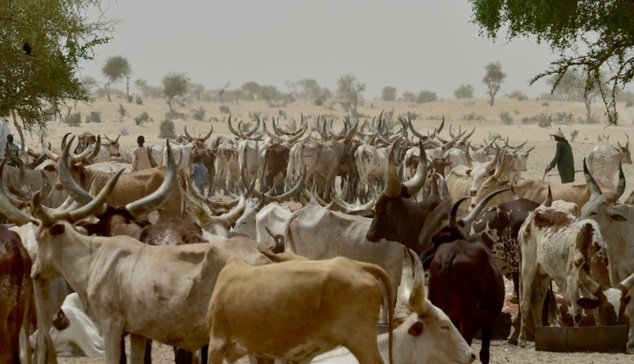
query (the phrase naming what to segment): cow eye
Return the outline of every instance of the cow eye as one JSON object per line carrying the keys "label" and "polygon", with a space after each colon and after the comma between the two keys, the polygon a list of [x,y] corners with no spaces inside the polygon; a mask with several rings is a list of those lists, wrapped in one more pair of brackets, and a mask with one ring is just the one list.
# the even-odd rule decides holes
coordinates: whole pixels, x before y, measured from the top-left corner
{"label": "cow eye", "polygon": [[449,331],[450,329],[450,327],[448,326],[443,326],[442,325],[441,330]]}

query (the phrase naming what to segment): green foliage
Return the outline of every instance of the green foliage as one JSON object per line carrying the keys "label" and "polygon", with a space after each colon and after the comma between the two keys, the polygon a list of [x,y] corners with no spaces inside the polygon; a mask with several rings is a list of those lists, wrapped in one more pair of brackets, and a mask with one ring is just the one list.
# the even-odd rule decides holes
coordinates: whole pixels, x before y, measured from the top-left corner
{"label": "green foliage", "polygon": [[455,90],[454,91],[454,96],[456,99],[465,98],[473,98],[474,91],[474,87],[470,84],[463,84]]}
{"label": "green foliage", "polygon": [[77,112],[70,114],[67,119],[67,124],[72,127],[79,127],[81,123],[81,112]]}
{"label": "green foliage", "polygon": [[500,118],[502,122],[506,125],[512,125],[514,120],[513,119],[513,118],[508,111],[504,111],[500,113]]}
{"label": "green foliage", "polygon": [[430,91],[424,90],[417,95],[416,102],[419,104],[432,102],[438,100],[436,93]]}
{"label": "green foliage", "polygon": [[561,79],[570,68],[578,67],[586,83],[584,89],[589,90],[601,80],[601,72],[607,68],[611,72],[607,80],[608,90],[599,90],[606,109],[613,111],[608,113],[609,123],[616,123],[617,119],[615,98],[618,88],[629,83],[634,79],[634,63],[631,59],[634,48],[634,29],[631,24],[634,17],[634,7],[630,1],[598,1],[594,0],[560,1],[527,0],[519,1],[480,0],[470,0],[473,6],[474,23],[480,26],[483,34],[494,40],[502,28],[509,42],[517,38],[529,37],[537,40],[538,44],[547,43],[551,49],[559,53],[559,59],[552,62],[546,71],[533,77],[531,84],[544,77],[556,76]]}
{"label": "green foliage", "polygon": [[171,119],[167,118],[160,122],[160,131],[159,138],[176,138],[175,127],[174,123]]}
{"label": "green foliage", "polygon": [[206,112],[204,108],[201,106],[197,109],[193,109],[192,112],[192,116],[194,120],[200,121],[204,121]]}
{"label": "green foliage", "polygon": [[[8,117],[14,110],[20,119],[24,129],[32,131],[45,131],[47,126],[43,116],[43,111],[50,106],[58,116],[63,106],[69,102],[90,102],[92,98],[90,92],[80,79],[77,72],[81,63],[93,59],[93,48],[98,45],[107,43],[110,38],[104,34],[110,33],[113,24],[98,16],[102,12],[100,7],[103,2],[96,0],[13,0],[0,2],[0,118]],[[31,51],[29,56],[23,48],[25,43],[29,43]],[[94,15],[89,17],[98,21],[91,21],[87,15],[90,11]]]}
{"label": "green foliage", "polygon": [[395,87],[391,86],[387,86],[383,88],[382,93],[382,100],[387,101],[394,101],[396,100],[397,90]]}
{"label": "green foliage", "polygon": [[145,111],[141,113],[141,114],[134,118],[135,123],[140,126],[141,125],[146,122],[150,122],[153,121],[150,117],[148,113]]}
{"label": "green foliage", "polygon": [[189,78],[183,74],[169,73],[162,78],[163,91],[163,95],[167,98],[166,99],[170,112],[174,112],[173,104],[175,97],[180,96],[184,96],[187,90],[187,87],[189,82]]}
{"label": "green foliage", "polygon": [[485,66],[486,71],[482,81],[487,87],[487,93],[489,97],[489,104],[493,107],[495,97],[501,88],[501,86],[505,79],[506,75],[502,70],[502,65],[498,62],[496,63],[490,63]]}
{"label": "green foliage", "polygon": [[131,68],[129,63],[127,59],[121,56],[115,56],[109,57],[106,61],[106,63],[102,69],[102,72],[108,79],[104,86],[108,99],[108,101],[111,101],[110,92],[110,86],[114,83],[125,78],[129,77],[131,72]]}

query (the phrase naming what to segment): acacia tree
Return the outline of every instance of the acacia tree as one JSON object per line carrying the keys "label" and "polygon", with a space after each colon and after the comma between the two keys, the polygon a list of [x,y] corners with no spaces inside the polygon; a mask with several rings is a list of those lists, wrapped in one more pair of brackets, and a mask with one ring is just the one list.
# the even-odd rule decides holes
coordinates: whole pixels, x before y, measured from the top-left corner
{"label": "acacia tree", "polygon": [[559,52],[559,59],[551,63],[549,69],[537,75],[531,80],[531,84],[544,77],[555,76],[561,81],[569,68],[578,68],[584,76],[585,84],[584,92],[590,93],[596,84],[601,82],[601,72],[608,72],[605,82],[609,87],[598,89],[607,111],[609,123],[616,123],[618,118],[615,99],[617,89],[624,87],[634,79],[634,28],[631,23],[634,18],[634,7],[631,0],[598,1],[594,0],[560,1],[525,0],[520,1],[500,0],[470,0],[473,6],[474,22],[480,26],[483,35],[495,39],[501,28],[507,29],[506,36],[507,40],[535,35],[538,43],[546,43],[555,51]]}
{"label": "acacia tree", "polygon": [[167,100],[166,100],[168,105],[170,114],[174,114],[173,103],[175,96],[184,96],[186,92],[189,81],[188,77],[183,74],[169,73],[163,77],[162,81],[163,89],[163,93]]}
{"label": "acacia tree", "polygon": [[486,71],[485,75],[483,79],[483,83],[487,86],[490,106],[493,106],[495,97],[497,93],[498,93],[505,78],[506,74],[502,72],[501,64],[498,62],[496,63],[491,63],[485,66]]}
{"label": "acacia tree", "polygon": [[99,21],[89,21],[87,14],[91,10],[93,20],[95,9],[101,13],[101,0],[14,0],[0,1],[0,119],[12,116],[23,146],[24,140],[22,129],[43,133],[46,129],[45,113],[52,112],[60,116],[62,108],[69,102],[92,102],[91,94],[77,75],[80,62],[93,59],[93,48],[98,45],[107,43],[110,38],[104,35],[111,32],[113,23],[98,17]]}
{"label": "acacia tree", "polygon": [[[102,70],[103,73],[108,79],[104,86],[105,91],[109,102],[111,101],[110,86],[115,83],[124,78],[129,81],[129,79],[131,72],[131,68],[129,63],[127,59],[121,56],[114,56],[108,58]],[[129,98],[129,87],[126,87],[127,91],[126,98],[127,101]]]}
{"label": "acacia tree", "polygon": [[591,109],[591,105],[595,97],[601,94],[602,82],[595,83],[591,90],[586,89],[586,81],[583,74],[582,74],[575,69],[570,68],[562,77],[552,76],[546,81],[552,88],[552,94],[565,101],[583,101],[586,109],[586,119],[589,124],[592,118]]}
{"label": "acacia tree", "polygon": [[382,99],[385,101],[394,101],[396,100],[397,90],[395,87],[391,86],[385,86],[382,91]]}
{"label": "acacia tree", "polygon": [[362,95],[366,88],[366,85],[358,80],[352,73],[341,76],[337,80],[337,91],[336,96],[345,111],[350,112],[354,118],[358,116],[357,108],[358,104],[362,99]]}
{"label": "acacia tree", "polygon": [[454,91],[454,97],[458,99],[461,98],[473,98],[474,91],[474,87],[470,84],[463,84],[455,90]]}

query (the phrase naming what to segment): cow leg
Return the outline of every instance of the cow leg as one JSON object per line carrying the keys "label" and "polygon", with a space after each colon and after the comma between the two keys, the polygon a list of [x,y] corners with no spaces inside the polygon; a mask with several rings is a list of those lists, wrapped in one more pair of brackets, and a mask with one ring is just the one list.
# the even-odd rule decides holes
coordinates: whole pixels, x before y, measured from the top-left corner
{"label": "cow leg", "polygon": [[482,327],[481,348],[479,355],[480,361],[484,364],[488,364],[490,360],[490,345],[492,338],[493,326]]}
{"label": "cow leg", "polygon": [[130,360],[131,364],[139,364],[143,363],[145,359],[147,339],[143,336],[132,334],[130,336]]}

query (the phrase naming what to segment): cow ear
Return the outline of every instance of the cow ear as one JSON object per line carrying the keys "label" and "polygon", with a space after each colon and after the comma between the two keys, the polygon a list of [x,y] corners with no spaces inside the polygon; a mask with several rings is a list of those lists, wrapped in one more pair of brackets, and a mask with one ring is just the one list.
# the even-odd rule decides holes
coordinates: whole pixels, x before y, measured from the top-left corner
{"label": "cow ear", "polygon": [[65,226],[62,224],[55,224],[50,227],[49,227],[48,231],[50,235],[58,235],[64,233],[65,229]]}
{"label": "cow ear", "polygon": [[408,334],[415,337],[419,337],[422,334],[424,327],[423,323],[419,321],[416,321],[410,326],[408,330]]}
{"label": "cow ear", "polygon": [[577,304],[583,308],[589,310],[598,307],[598,299],[593,299],[585,297],[582,297],[577,300]]}
{"label": "cow ear", "polygon": [[467,176],[471,176],[472,170],[473,169],[467,169],[465,172]]}

